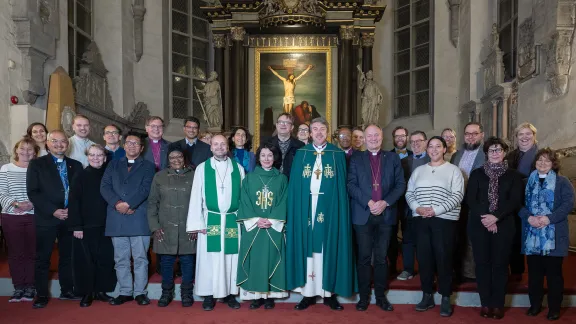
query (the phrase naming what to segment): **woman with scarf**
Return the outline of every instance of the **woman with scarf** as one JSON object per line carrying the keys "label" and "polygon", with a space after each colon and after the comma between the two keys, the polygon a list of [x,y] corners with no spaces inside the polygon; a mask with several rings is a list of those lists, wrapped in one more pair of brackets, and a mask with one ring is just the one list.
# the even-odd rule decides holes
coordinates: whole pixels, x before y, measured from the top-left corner
{"label": "woman with scarf", "polygon": [[560,316],[560,308],[563,297],[563,283],[562,266],[563,258],[568,255],[569,239],[568,214],[572,211],[574,204],[574,188],[568,179],[558,174],[560,167],[559,158],[556,152],[548,147],[538,151],[535,158],[536,169],[529,176],[525,191],[525,205],[518,214],[522,220],[522,253],[527,256],[529,297],[531,306],[527,312],[527,316],[537,316],[541,310],[544,293],[543,282],[546,275],[548,291],[548,320],[557,320]]}
{"label": "woman with scarf", "polygon": [[245,127],[235,127],[231,133],[228,139],[228,143],[230,152],[230,157],[234,158],[235,161],[242,165],[246,173],[251,172],[254,170],[256,164],[256,160],[255,156],[253,152],[251,152],[252,146],[252,136]]}
{"label": "woman with scarf", "polygon": [[485,143],[483,147],[487,160],[482,168],[475,169],[471,174],[468,182],[466,198],[470,211],[467,227],[469,237],[472,244],[476,273],[477,284],[482,306],[480,313],[481,317],[492,317],[500,320],[504,315],[504,308],[508,271],[509,258],[515,231],[515,216],[522,205],[522,191],[524,187],[521,174],[515,170],[508,168],[508,164],[504,159],[510,147],[500,138],[491,137]]}

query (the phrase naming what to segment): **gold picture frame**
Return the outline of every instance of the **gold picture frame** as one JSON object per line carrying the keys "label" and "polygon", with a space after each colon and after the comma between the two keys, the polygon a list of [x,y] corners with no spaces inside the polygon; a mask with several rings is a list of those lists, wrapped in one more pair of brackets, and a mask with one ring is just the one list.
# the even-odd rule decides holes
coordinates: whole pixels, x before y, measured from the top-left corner
{"label": "gold picture frame", "polygon": [[[263,56],[270,54],[285,54],[286,57],[302,54],[321,54],[325,55],[325,66],[321,68],[323,72],[325,68],[325,109],[321,109],[322,115],[330,124],[332,119],[332,47],[328,46],[318,46],[316,47],[256,47],[254,54],[254,84],[255,82],[254,99],[255,106],[254,113],[254,132],[253,147],[255,151],[259,147],[262,135],[261,128],[261,117],[262,113],[261,106],[261,93],[262,89],[261,80],[262,72],[267,73],[271,73],[266,71],[262,71],[261,67]],[[283,97],[282,94],[278,94],[278,102],[281,102]],[[273,118],[274,124],[278,114],[274,113]],[[295,94],[295,99],[304,100],[298,97],[296,89]],[[331,132],[329,128],[328,133],[328,139],[329,141]],[[280,111],[283,111],[280,105]],[[310,73],[314,73],[313,69]],[[302,83],[302,81],[297,82]]]}

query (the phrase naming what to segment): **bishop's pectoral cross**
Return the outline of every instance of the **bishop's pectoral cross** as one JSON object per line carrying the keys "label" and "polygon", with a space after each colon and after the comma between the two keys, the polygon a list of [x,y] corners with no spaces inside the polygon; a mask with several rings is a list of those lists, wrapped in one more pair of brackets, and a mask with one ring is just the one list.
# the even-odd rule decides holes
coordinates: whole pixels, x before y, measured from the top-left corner
{"label": "bishop's pectoral cross", "polygon": [[319,178],[320,180],[320,174],[321,176],[322,172],[319,168],[315,170],[314,173],[316,176],[317,181]]}
{"label": "bishop's pectoral cross", "polygon": [[379,184],[376,182],[374,183],[373,184],[373,190],[375,191],[379,190],[378,189]]}

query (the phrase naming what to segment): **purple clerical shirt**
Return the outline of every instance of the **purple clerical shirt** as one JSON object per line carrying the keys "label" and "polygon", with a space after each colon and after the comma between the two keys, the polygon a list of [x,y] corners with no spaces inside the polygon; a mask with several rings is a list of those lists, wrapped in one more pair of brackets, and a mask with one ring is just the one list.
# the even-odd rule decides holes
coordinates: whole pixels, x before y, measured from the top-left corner
{"label": "purple clerical shirt", "polygon": [[[371,171],[371,177],[372,181],[371,185],[372,189],[371,194],[371,199],[375,202],[382,200],[382,195],[381,174],[381,150],[376,153],[368,152],[369,156]],[[375,189],[374,183],[378,184]]]}
{"label": "purple clerical shirt", "polygon": [[151,139],[150,138],[149,142],[152,152],[155,165],[156,165],[156,171],[159,171],[161,166],[161,157],[160,159],[161,146],[160,141],[155,141]]}

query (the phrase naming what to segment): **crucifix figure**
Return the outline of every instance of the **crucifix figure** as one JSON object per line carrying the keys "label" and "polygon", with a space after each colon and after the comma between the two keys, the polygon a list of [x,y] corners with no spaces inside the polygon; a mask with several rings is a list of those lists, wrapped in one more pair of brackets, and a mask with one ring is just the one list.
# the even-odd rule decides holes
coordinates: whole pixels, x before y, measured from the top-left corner
{"label": "crucifix figure", "polygon": [[313,282],[314,280],[314,279],[316,276],[314,272],[311,272],[313,273],[307,276],[310,277]]}
{"label": "crucifix figure", "polygon": [[316,169],[314,172],[314,173],[316,176],[317,181],[319,179],[321,174],[322,174],[322,171],[320,169]]}
{"label": "crucifix figure", "polygon": [[[295,103],[295,91],[296,81],[303,77],[307,72],[313,68],[313,65],[308,64],[308,65],[299,64],[296,59],[283,59],[283,66],[268,66],[268,69],[283,82],[285,92],[283,100],[283,110],[287,113],[291,113]],[[295,77],[294,72],[296,68],[300,69],[304,68],[305,65],[307,67],[305,69],[299,76]],[[282,77],[276,70],[287,70],[287,78]]]}

